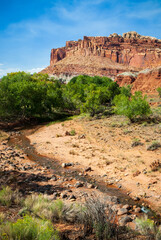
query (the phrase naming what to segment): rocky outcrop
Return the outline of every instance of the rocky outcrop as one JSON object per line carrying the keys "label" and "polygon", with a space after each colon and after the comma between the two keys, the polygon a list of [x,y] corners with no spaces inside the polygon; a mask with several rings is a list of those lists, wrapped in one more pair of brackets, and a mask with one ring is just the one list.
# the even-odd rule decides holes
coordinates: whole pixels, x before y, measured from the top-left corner
{"label": "rocky outcrop", "polygon": [[129,72],[125,72],[121,74],[119,74],[117,75],[115,79],[115,80],[119,85],[119,86],[123,87],[121,86],[129,85],[133,84],[136,79],[138,74],[136,73]]}
{"label": "rocky outcrop", "polygon": [[133,32],[128,32],[123,34],[123,36],[119,35],[116,33],[112,34],[108,37],[90,37],[84,36],[83,40],[73,41],[67,41],[65,47],[56,49],[52,49],[51,52],[50,66],[54,65],[59,61],[66,58],[73,56],[99,56],[103,58],[107,58],[117,63],[121,64],[125,64],[129,66],[139,68],[141,69],[149,67],[149,68],[157,66],[159,62],[161,65],[161,40],[151,37],[142,36],[136,32],[132,31]]}
{"label": "rocky outcrop", "polygon": [[149,92],[156,92],[156,89],[159,87],[161,87],[161,66],[153,69],[146,69],[140,72],[139,73],[136,79],[133,84],[133,91],[140,91],[148,93]]}
{"label": "rocky outcrop", "polygon": [[147,89],[148,87],[144,82],[147,78],[147,76],[150,77],[150,82],[152,78],[158,79],[158,73],[151,71],[146,74],[141,75],[141,72],[137,77],[136,73],[148,68],[155,68],[161,65],[161,40],[151,37],[147,36],[143,36],[134,31],[123,33],[123,36],[119,35],[116,33],[111,34],[107,37],[90,37],[84,36],[83,40],[79,39],[78,41],[67,41],[65,47],[60,48],[51,50],[50,64],[47,68],[42,71],[42,73],[47,73],[52,75],[52,76],[64,79],[65,81],[69,81],[73,77],[82,74],[93,76],[97,75],[102,76],[107,76],[113,79],[117,76],[116,81],[122,86],[126,84],[133,84],[136,90],[141,87]]}
{"label": "rocky outcrop", "polygon": [[150,69],[146,69],[141,71],[137,74],[129,73],[130,72],[119,74],[116,76],[115,81],[121,86],[132,84],[132,91],[141,91],[145,93],[156,93],[156,89],[159,87],[161,87],[161,66],[156,68]]}
{"label": "rocky outcrop", "polygon": [[97,76],[95,75],[103,76],[107,76],[114,79],[115,76],[120,73],[127,71],[136,71],[136,69],[131,67],[126,66],[115,62],[110,59],[104,57],[98,56],[80,56],[82,55],[75,56],[70,56],[66,57],[60,61],[58,61],[55,65],[51,65],[42,71],[43,73],[47,73],[52,75],[53,77],[58,76],[58,78],[62,78],[62,76],[64,80],[72,78],[72,76],[76,76],[82,74],[82,75]]}

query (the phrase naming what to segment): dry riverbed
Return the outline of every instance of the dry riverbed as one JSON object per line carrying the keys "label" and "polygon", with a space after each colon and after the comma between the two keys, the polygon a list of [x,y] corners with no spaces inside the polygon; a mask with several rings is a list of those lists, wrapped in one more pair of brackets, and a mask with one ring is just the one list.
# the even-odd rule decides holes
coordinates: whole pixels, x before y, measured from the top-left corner
{"label": "dry riverbed", "polygon": [[[77,118],[77,119],[49,125],[42,127],[33,134],[27,137],[30,139],[32,145],[36,148],[37,152],[43,155],[48,156],[59,161],[59,163],[64,165],[70,163],[72,168],[78,169],[83,174],[85,169],[90,167],[93,170],[88,172],[89,175],[102,180],[108,185],[115,185],[122,190],[127,192],[128,195],[134,199],[141,199],[149,204],[155,210],[160,212],[161,206],[161,177],[160,173],[161,165],[161,149],[159,146],[161,130],[161,124],[150,124],[146,123],[140,124],[131,124],[126,118],[118,116],[113,116],[109,118],[89,120],[85,118]],[[156,149],[154,150],[147,148],[152,145],[156,145]]]}

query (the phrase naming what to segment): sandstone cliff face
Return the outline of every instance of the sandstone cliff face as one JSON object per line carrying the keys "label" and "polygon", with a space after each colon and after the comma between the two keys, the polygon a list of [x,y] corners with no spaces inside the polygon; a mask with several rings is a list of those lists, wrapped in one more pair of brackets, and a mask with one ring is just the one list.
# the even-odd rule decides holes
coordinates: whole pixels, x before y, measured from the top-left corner
{"label": "sandstone cliff face", "polygon": [[[149,91],[153,91],[159,86],[161,86],[160,68],[155,68],[161,65],[161,40],[151,37],[139,35],[136,31],[124,33],[122,37],[116,33],[112,34],[108,37],[89,37],[85,36],[83,40],[73,41],[67,41],[65,47],[51,50],[50,66],[49,66],[41,72],[50,74],[56,77],[70,80],[74,76],[82,74],[93,76],[97,75],[102,76],[107,76],[113,79],[116,77],[116,81],[122,86],[128,84],[133,84],[133,90],[141,90],[145,92]],[[141,70],[148,69],[146,68],[152,69],[144,72],[140,72]]]}
{"label": "sandstone cliff face", "polygon": [[157,68],[150,69],[146,69],[142,71],[141,71],[137,74],[127,73],[123,73],[116,76],[115,81],[121,86],[132,84],[132,92],[138,91],[142,91],[144,93],[156,93],[156,89],[159,87],[161,87],[161,67],[157,67]]}
{"label": "sandstone cliff face", "polygon": [[73,56],[99,56],[103,58],[107,58],[115,62],[120,64],[124,64],[128,66],[135,67],[141,69],[154,67],[161,63],[161,40],[151,37],[146,37],[142,36],[135,32],[130,32],[123,34],[123,37],[117,34],[112,34],[108,37],[87,37],[85,36],[83,40],[73,41],[67,41],[65,47],[51,50],[51,54],[50,65],[51,66],[55,64],[64,58],[67,58]]}

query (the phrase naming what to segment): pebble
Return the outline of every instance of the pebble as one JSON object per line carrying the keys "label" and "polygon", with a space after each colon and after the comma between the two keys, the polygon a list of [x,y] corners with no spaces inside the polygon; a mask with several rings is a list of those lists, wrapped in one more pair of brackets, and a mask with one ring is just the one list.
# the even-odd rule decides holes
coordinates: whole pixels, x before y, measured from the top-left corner
{"label": "pebble", "polygon": [[69,167],[75,165],[72,163],[62,163],[62,167],[64,168]]}
{"label": "pebble", "polygon": [[87,184],[87,188],[91,189],[96,187],[92,184],[88,183]]}
{"label": "pebble", "polygon": [[120,226],[124,226],[125,225],[129,222],[132,222],[133,220],[131,217],[127,216],[123,217],[119,220],[119,222]]}
{"label": "pebble", "polygon": [[128,204],[124,204],[126,205],[123,205],[122,209],[123,208],[130,210],[131,208],[132,207]]}
{"label": "pebble", "polygon": [[60,197],[61,195],[61,198],[65,199],[63,198],[67,198],[67,194],[65,193],[61,193]]}
{"label": "pebble", "polygon": [[141,212],[141,208],[140,207],[136,207],[138,208],[135,208],[134,212],[136,213],[140,213]]}
{"label": "pebble", "polygon": [[76,188],[83,187],[83,183],[79,182],[76,182],[75,186]]}
{"label": "pebble", "polygon": [[128,213],[128,210],[126,208],[123,208],[119,209],[117,214],[118,216],[123,215]]}
{"label": "pebble", "polygon": [[91,167],[86,167],[88,168],[85,168],[84,172],[85,170],[85,172],[92,171]]}
{"label": "pebble", "polygon": [[53,175],[50,180],[57,181],[57,177],[54,175]]}
{"label": "pebble", "polygon": [[76,196],[75,195],[71,195],[71,197],[70,195],[68,199],[71,200],[76,200]]}

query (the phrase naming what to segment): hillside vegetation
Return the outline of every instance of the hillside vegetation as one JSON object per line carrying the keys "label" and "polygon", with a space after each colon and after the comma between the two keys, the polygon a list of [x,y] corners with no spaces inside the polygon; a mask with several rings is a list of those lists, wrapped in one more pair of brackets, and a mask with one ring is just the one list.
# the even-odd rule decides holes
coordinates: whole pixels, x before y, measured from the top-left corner
{"label": "hillside vegetation", "polygon": [[64,84],[59,81],[49,77],[47,74],[35,74],[31,75],[24,72],[18,72],[16,73],[11,73],[4,77],[2,79],[0,83],[0,115],[1,119],[22,119],[34,117],[38,117],[38,118],[46,116],[53,118],[54,113],[60,113],[64,112],[72,114],[88,113],[92,116],[99,113],[112,114],[114,113],[127,116],[132,120],[137,117],[143,117],[150,114],[150,107],[146,100],[146,96],[143,97],[141,92],[136,92],[132,97],[129,86],[120,88],[117,83],[106,77],[101,77],[97,76],[93,77],[85,76],[81,75],[73,78],[68,84]]}

